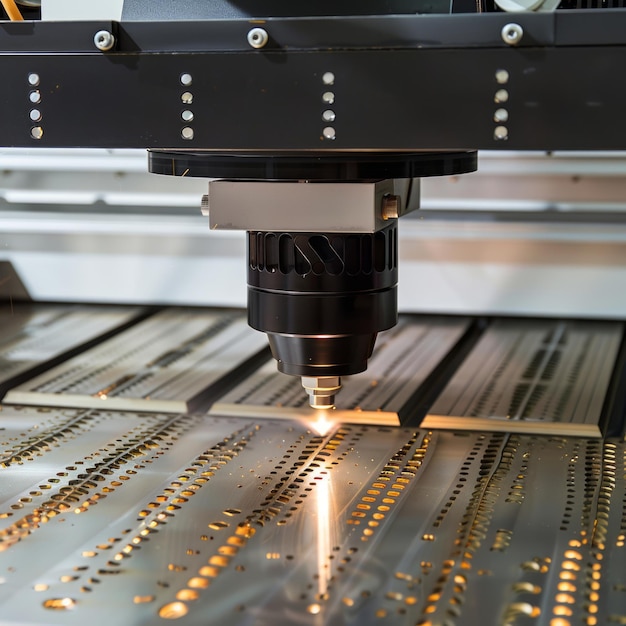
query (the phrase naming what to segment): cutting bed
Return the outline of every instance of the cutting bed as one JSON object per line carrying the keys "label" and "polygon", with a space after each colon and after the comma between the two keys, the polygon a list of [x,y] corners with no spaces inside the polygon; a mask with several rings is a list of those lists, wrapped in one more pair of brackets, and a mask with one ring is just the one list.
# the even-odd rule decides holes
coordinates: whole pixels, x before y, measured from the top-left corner
{"label": "cutting bed", "polygon": [[[523,624],[556,626],[626,623],[626,450],[618,417],[622,326],[611,323],[457,319],[406,317],[395,331],[383,337],[367,376],[347,381],[345,405],[338,412],[394,413],[399,426],[354,423],[330,418],[323,429],[287,387],[291,382],[268,371],[267,354],[250,344],[250,359],[226,360],[219,375],[208,381],[210,406],[197,411],[153,410],[147,397],[145,408],[123,409],[91,391],[92,405],[64,407],[61,392],[56,403],[2,404],[0,415],[0,623],[17,625],[162,624],[166,619],[196,625],[359,624]],[[11,377],[13,388],[29,388],[29,370],[58,381],[58,367],[70,371],[73,358],[89,364],[88,354],[164,313],[133,312],[135,323],[122,319],[115,333],[97,328],[44,373],[46,361],[32,354],[31,369]],[[239,313],[207,311],[201,314],[222,320],[221,333]],[[14,326],[12,342],[3,334],[13,353],[26,336]],[[153,380],[172,390],[176,386],[152,365]],[[181,338],[170,332],[172,344],[158,349],[177,354]],[[195,363],[189,336],[183,362]],[[489,428],[489,419],[514,426]],[[169,360],[166,369],[185,379]],[[446,426],[446,407],[456,426]],[[189,312],[166,312],[183,320]],[[419,426],[424,417],[438,424]],[[10,360],[8,347],[0,358]],[[418,345],[424,356],[411,352]]]}

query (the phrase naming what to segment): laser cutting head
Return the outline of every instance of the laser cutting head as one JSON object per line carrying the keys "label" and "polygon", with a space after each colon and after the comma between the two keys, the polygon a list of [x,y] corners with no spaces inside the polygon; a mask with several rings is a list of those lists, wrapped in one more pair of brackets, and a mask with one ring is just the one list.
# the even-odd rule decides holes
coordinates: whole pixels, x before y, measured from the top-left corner
{"label": "laser cutting head", "polygon": [[218,178],[209,183],[209,192],[202,203],[212,229],[242,229],[247,231],[248,263],[248,320],[251,327],[267,333],[271,350],[281,372],[300,377],[312,408],[333,409],[342,377],[365,371],[379,331],[393,327],[397,323],[398,217],[419,207],[419,176],[463,173],[476,168],[476,153],[361,154],[355,153],[215,155],[208,152],[151,152],[150,167],[152,172]]}
{"label": "laser cutting head", "polygon": [[281,372],[303,377],[302,382],[314,408],[333,408],[335,394],[340,388],[339,377],[365,371],[378,331],[393,327],[397,321],[397,219],[376,233],[297,233],[249,232],[248,299],[248,319],[251,326],[268,334],[270,347]]}

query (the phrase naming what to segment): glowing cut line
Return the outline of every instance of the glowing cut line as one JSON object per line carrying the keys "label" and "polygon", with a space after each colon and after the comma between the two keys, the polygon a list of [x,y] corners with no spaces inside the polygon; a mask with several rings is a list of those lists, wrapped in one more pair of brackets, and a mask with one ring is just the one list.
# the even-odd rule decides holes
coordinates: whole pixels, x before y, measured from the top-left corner
{"label": "glowing cut line", "polygon": [[330,578],[329,563],[329,557],[331,549],[330,532],[331,519],[330,514],[331,503],[330,484],[330,479],[329,475],[323,475],[317,486],[317,558],[318,592],[320,601],[324,601],[328,588],[328,583]]}

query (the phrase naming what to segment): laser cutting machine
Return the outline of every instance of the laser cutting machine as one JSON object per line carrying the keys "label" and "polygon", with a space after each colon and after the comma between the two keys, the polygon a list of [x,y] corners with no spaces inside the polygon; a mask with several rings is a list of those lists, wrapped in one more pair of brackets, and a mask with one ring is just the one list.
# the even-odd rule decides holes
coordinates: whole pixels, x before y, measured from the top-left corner
{"label": "laser cutting machine", "polygon": [[626,59],[626,10],[623,6],[551,0],[333,2],[111,0],[103,2],[1,0],[8,20],[0,22],[0,164],[0,604],[2,624],[154,624],[173,619],[185,624],[626,624],[624,388],[626,285],[624,206],[626,88],[619,75]]}

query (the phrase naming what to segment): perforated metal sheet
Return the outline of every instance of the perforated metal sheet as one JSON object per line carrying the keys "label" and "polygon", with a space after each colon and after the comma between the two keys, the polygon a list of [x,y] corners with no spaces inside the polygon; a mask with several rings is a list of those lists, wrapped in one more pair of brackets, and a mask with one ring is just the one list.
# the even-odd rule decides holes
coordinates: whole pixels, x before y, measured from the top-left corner
{"label": "perforated metal sheet", "polygon": [[126,410],[157,410],[163,412],[182,412],[195,409],[210,396],[231,371],[242,365],[265,347],[267,342],[264,334],[249,329],[242,313],[171,309],[157,314],[88,351],[10,391],[5,398],[6,403],[94,408],[108,407]]}
{"label": "perforated metal sheet", "polygon": [[497,433],[459,433],[344,425],[321,437],[294,422],[233,418],[4,407],[0,414],[0,611],[2,624],[58,625],[161,624],[167,619],[193,625],[392,624],[528,624],[623,623],[626,618],[625,517],[626,449],[623,442]]}
{"label": "perforated metal sheet", "polygon": [[[397,327],[379,334],[367,371],[355,376],[342,378],[343,387],[337,397],[337,409],[326,413],[325,419],[332,422],[398,425],[410,414],[413,408],[409,401],[421,385],[457,343],[469,326],[469,320],[463,319],[401,316]],[[217,415],[281,417],[295,419],[315,419],[320,413],[308,406],[308,399],[297,377],[288,377],[278,372],[273,359],[212,405],[211,414]]]}
{"label": "perforated metal sheet", "polygon": [[138,315],[140,310],[136,308],[23,304],[15,304],[11,305],[7,304],[0,309],[0,397],[8,384],[18,376],[128,322]]}
{"label": "perforated metal sheet", "polygon": [[594,436],[601,436],[599,420],[622,337],[623,325],[618,323],[500,320],[492,324],[434,404],[422,425],[429,428],[478,429]]}

